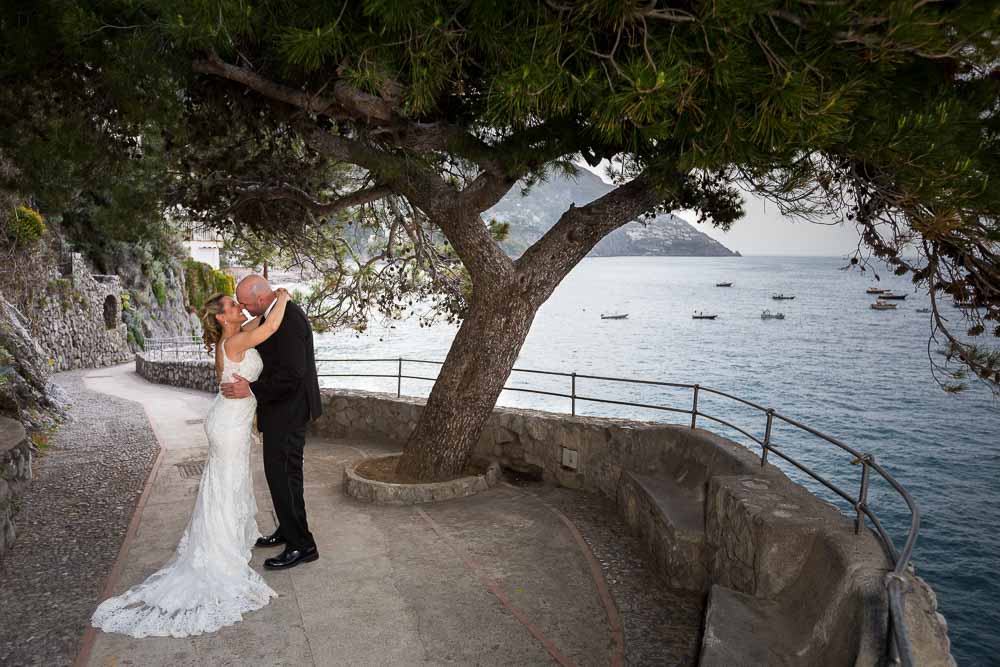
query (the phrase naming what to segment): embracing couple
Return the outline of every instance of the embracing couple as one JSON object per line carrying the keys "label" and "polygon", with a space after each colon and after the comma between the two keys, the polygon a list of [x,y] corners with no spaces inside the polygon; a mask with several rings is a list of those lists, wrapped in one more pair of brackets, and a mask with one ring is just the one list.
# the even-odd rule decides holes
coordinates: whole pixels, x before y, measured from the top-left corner
{"label": "embracing couple", "polygon": [[[283,289],[273,290],[264,278],[252,274],[239,282],[235,298],[217,293],[205,303],[202,319],[206,349],[213,354],[220,387],[204,423],[210,446],[193,513],[172,558],[163,568],[123,594],[103,601],[91,617],[95,627],[136,637],[157,636],[185,637],[214,631],[242,620],[242,614],[264,607],[276,594],[250,565],[252,547],[285,547],[281,553],[264,561],[267,569],[287,569],[320,557],[307,523],[303,494],[303,450],[307,423],[322,414],[311,329],[307,317]],[[263,437],[264,468],[279,526],[270,536],[262,536],[257,525],[250,450],[254,414]],[[243,308],[256,317],[247,322],[242,314]]]}

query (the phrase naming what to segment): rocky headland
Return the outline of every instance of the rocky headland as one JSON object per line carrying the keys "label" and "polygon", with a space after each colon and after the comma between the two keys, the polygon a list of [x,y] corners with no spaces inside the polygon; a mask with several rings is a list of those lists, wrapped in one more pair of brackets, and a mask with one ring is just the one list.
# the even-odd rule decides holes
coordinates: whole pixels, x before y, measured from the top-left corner
{"label": "rocky headland", "polygon": [[[582,206],[612,191],[615,186],[606,183],[590,171],[581,168],[575,177],[554,174],[547,180],[535,184],[524,194],[523,184],[519,183],[495,206],[484,213],[484,218],[509,223],[508,237],[500,244],[510,257],[518,257],[554,225],[571,204]],[[660,214],[649,220],[631,222],[609,234],[597,244],[589,256],[740,256],[686,221],[672,214]]]}

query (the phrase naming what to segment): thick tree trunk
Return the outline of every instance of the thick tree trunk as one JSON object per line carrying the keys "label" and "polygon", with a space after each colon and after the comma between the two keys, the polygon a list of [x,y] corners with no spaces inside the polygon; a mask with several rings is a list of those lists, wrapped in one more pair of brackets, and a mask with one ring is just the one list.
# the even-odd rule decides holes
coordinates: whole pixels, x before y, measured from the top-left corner
{"label": "thick tree trunk", "polygon": [[[475,287],[468,313],[454,341],[418,423],[407,442],[397,472],[429,482],[457,476],[465,466],[505,384],[529,330],[536,311],[568,273],[603,236],[649,209],[660,199],[643,175],[586,206],[566,210],[559,222],[513,264],[490,237],[478,211],[505,192],[503,181],[477,201],[475,210],[464,209],[442,191],[420,203],[425,212],[442,229],[472,275]],[[420,201],[421,193],[415,191],[412,195]]]}
{"label": "thick tree trunk", "polygon": [[506,288],[493,287],[476,291],[468,313],[452,345],[419,421],[406,446],[398,468],[399,472],[429,481],[453,477],[459,474],[467,462],[474,446],[504,386],[530,328],[539,304],[518,294],[512,285]]}

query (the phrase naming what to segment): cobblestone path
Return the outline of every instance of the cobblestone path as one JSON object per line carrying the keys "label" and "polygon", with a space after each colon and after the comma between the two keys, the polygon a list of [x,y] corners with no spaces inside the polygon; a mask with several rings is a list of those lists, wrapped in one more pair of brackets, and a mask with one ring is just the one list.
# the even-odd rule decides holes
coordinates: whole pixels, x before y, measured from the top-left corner
{"label": "cobblestone path", "polygon": [[16,519],[17,537],[13,547],[0,562],[0,666],[71,665],[92,612],[112,568],[146,478],[159,449],[143,408],[137,403],[90,391],[84,386],[83,375],[100,373],[99,369],[59,373],[52,378],[72,402],[69,416],[52,439],[48,452],[33,461],[33,474]]}

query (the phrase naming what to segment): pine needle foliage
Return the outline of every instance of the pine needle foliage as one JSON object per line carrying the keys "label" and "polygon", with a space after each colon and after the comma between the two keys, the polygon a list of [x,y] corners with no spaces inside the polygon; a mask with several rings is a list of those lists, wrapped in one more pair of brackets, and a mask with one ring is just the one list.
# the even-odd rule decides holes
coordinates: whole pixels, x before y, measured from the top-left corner
{"label": "pine needle foliage", "polygon": [[[619,183],[642,183],[657,192],[642,212],[691,206],[716,225],[728,227],[742,215],[734,184],[775,200],[787,214],[809,217],[832,214],[859,227],[863,239],[854,263],[880,257],[938,297],[972,302],[959,328],[935,311],[934,327],[959,361],[981,378],[995,379],[996,358],[969,343],[969,336],[991,336],[1000,321],[1000,120],[998,116],[1000,7],[997,3],[914,0],[510,1],[383,0],[339,1],[154,0],[57,2],[8,2],[0,51],[0,148],[23,166],[18,184],[55,202],[62,192],[101,186],[109,177],[142,172],[151,200],[182,204],[216,225],[286,233],[328,219],[318,204],[377,187],[413,201],[416,174],[433,174],[459,193],[484,173],[505,182],[530,182],[577,155],[595,165],[608,158]],[[476,256],[461,256],[476,281]]]}

